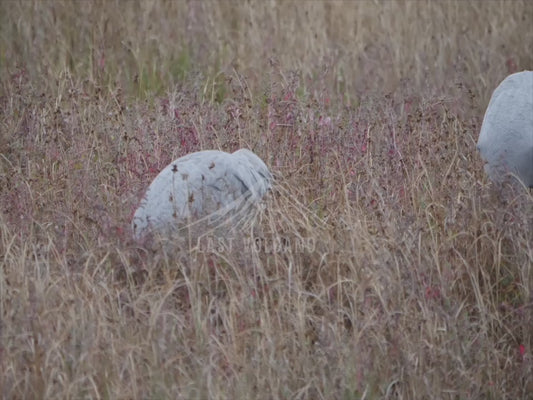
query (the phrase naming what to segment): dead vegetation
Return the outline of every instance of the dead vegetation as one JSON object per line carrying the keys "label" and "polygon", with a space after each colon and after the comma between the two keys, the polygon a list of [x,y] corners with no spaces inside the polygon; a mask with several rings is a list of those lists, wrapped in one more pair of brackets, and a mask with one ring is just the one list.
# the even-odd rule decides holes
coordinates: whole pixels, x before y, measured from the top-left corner
{"label": "dead vegetation", "polygon": [[[532,68],[533,6],[529,1],[457,2],[117,2],[4,2],[0,4],[0,390],[1,398],[418,399],[526,399],[533,391],[533,200],[530,191],[511,185],[496,187],[486,179],[475,144],[490,92],[507,73]],[[232,151],[240,147],[253,148],[278,177],[255,229],[242,237],[209,238],[178,249],[146,247],[132,241],[129,222],[140,197],[157,172],[175,158],[192,151],[212,148]]]}

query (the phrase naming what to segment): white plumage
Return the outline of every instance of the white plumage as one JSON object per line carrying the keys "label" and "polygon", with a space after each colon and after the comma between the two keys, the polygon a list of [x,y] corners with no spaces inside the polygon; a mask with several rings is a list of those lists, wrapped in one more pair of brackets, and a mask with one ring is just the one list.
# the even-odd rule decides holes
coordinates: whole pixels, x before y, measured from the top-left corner
{"label": "white plumage", "polygon": [[226,223],[234,224],[251,213],[252,206],[262,198],[270,187],[272,177],[267,167],[259,157],[247,149],[242,149],[230,154],[222,151],[210,150],[192,153],[175,160],[161,171],[149,187],[133,217],[132,226],[134,235],[138,240],[150,232],[171,233],[192,223],[211,228]]}
{"label": "white plumage", "polygon": [[503,80],[493,93],[484,117],[477,145],[480,152],[486,163],[485,170],[491,179],[495,181],[500,181],[508,174],[515,174],[527,187],[533,187],[533,71],[524,71],[510,75]]}

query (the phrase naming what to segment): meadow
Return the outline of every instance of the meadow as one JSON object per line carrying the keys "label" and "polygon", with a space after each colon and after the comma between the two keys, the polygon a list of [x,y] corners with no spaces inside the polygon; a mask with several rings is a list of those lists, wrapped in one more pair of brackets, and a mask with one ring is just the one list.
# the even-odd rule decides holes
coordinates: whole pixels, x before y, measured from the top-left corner
{"label": "meadow", "polygon": [[[497,185],[488,180],[475,145],[486,106],[495,87],[510,73],[533,68],[533,2],[527,0],[479,1],[4,1],[0,1],[0,398],[121,399],[532,399],[533,385],[533,192],[513,182]],[[130,220],[144,192],[157,173],[176,157],[202,149],[234,150],[249,147],[265,161],[277,179],[252,230],[230,236],[181,241],[179,246],[161,240],[148,243],[133,241]]]}

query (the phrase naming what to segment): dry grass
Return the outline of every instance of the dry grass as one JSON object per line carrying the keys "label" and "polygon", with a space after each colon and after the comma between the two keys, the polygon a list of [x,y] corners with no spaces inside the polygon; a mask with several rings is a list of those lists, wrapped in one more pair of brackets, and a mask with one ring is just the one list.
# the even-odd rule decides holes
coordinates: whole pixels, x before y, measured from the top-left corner
{"label": "dry grass", "polygon": [[[528,1],[432,2],[156,2],[27,2],[0,3],[0,390],[1,398],[364,399],[525,399],[533,393],[533,199],[530,191],[510,184],[499,188],[487,181],[475,147],[481,119],[492,89],[510,72],[533,68],[533,3]],[[178,249],[142,246],[132,240],[129,222],[140,197],[156,173],[174,158],[195,150],[213,148],[231,151],[246,145],[262,157],[279,177],[255,231],[242,237],[213,238]]]}

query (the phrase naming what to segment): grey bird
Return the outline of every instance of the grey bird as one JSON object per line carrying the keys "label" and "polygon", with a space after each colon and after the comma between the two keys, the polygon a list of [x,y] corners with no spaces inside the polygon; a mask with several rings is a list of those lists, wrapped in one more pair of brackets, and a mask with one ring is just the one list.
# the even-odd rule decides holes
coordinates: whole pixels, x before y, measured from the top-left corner
{"label": "grey bird", "polygon": [[477,145],[482,157],[486,161],[485,170],[491,179],[496,182],[500,182],[507,176],[512,175],[521,180],[526,187],[533,187],[533,71],[524,71],[507,76],[494,91],[491,98],[484,117]]}
{"label": "grey bird", "polygon": [[234,225],[251,215],[253,206],[257,204],[271,187],[272,175],[263,161],[250,150],[241,149],[233,153],[214,150],[200,151],[186,155],[172,162],[159,173],[150,185],[132,219],[132,227],[134,238],[141,239],[149,233],[169,234],[177,231],[181,228],[196,224],[207,229],[215,228],[223,224]]}

